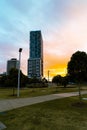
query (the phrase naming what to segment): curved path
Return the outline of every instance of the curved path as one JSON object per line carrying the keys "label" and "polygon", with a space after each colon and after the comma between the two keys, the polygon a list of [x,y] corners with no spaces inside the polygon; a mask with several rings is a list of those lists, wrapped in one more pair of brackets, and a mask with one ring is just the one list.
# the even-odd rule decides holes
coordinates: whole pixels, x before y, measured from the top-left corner
{"label": "curved path", "polygon": [[[10,99],[6,99],[0,100],[0,112],[4,112],[5,111],[10,110],[21,107],[30,105],[43,102],[57,99],[68,97],[73,96],[77,96],[78,94],[78,92],[70,92],[72,93],[68,93],[54,94],[48,95],[35,97],[27,98],[22,98]],[[87,91],[82,91],[81,94],[87,94]]]}

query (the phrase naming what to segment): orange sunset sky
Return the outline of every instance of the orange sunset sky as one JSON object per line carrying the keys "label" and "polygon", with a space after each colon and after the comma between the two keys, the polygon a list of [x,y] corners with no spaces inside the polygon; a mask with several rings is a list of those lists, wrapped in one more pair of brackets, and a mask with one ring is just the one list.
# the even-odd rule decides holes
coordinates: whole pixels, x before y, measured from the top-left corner
{"label": "orange sunset sky", "polygon": [[48,69],[50,72],[50,79],[54,76],[58,74],[62,75],[62,76],[66,74],[67,72],[67,64],[72,54],[79,50],[79,51],[83,51],[87,52],[87,0],[23,0],[0,0],[0,73],[5,72],[6,70],[7,60],[11,59],[12,58],[17,58],[18,60],[18,51],[20,47],[24,49],[23,50],[21,60],[21,68],[23,73],[27,75],[27,61],[29,57],[29,32],[32,30],[41,30],[43,39],[44,63],[44,76],[47,77],[48,75]]}

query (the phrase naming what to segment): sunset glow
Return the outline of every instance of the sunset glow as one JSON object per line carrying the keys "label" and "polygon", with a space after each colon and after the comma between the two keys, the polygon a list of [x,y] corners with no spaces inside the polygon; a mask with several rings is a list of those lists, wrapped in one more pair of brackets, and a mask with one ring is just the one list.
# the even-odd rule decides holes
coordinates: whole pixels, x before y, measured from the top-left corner
{"label": "sunset glow", "polygon": [[41,30],[43,38],[44,56],[44,76],[48,78],[48,70],[50,71],[49,76],[50,74],[50,79],[51,78],[56,75],[59,74],[63,76],[67,73],[67,64],[70,59],[71,55],[77,51],[78,50],[87,52],[87,0],[23,0],[0,0],[0,73],[5,72],[6,70],[7,60],[11,59],[12,58],[17,58],[18,60],[18,51],[21,46],[22,49],[23,47],[21,68],[24,74],[27,74],[27,61],[29,57],[29,32],[32,30]]}

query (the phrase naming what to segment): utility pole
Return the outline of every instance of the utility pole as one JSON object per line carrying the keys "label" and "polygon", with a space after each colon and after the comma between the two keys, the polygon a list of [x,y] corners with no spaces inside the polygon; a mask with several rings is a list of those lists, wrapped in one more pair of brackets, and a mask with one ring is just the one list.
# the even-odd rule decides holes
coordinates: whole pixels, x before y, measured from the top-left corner
{"label": "utility pole", "polygon": [[50,71],[48,69],[48,83],[49,81],[49,75]]}

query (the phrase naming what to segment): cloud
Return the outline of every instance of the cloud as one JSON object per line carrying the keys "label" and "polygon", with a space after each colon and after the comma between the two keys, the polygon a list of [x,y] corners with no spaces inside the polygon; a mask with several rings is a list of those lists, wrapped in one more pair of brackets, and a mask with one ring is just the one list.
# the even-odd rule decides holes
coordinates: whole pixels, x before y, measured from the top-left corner
{"label": "cloud", "polygon": [[[7,60],[13,57],[17,57],[18,59],[18,51],[19,47],[23,47],[22,58],[22,62],[21,66],[24,73],[27,73],[27,60],[29,56],[29,31],[38,29],[42,31],[43,40],[44,48],[44,71],[47,72],[49,68],[52,72],[51,73],[52,76],[60,72],[61,74],[65,73],[65,69],[70,58],[73,53],[78,50],[85,51],[87,52],[87,22],[87,1],[85,0],[43,0],[45,1],[39,0],[27,0],[23,1],[19,0],[10,0],[6,1],[2,0],[1,2],[0,0],[0,57],[0,63],[2,67],[0,69],[3,68],[4,71],[5,69],[2,64],[6,64]],[[1,58],[4,57],[4,60]]]}
{"label": "cloud", "polygon": [[75,3],[70,6],[65,13],[66,13],[66,17],[60,25],[60,27],[58,23],[58,26],[52,25],[51,31],[48,33],[46,41],[44,41],[45,46],[44,44],[45,51],[44,49],[45,57],[46,58],[44,58],[46,62],[45,65],[46,71],[47,69],[49,70],[55,67],[54,72],[56,75],[59,71],[60,73],[59,69],[60,71],[61,69],[61,74],[64,74],[66,71],[68,61],[69,61],[72,54],[79,50],[81,51],[85,51],[87,52],[87,19],[87,5],[83,3],[81,6],[81,0],[79,5],[79,2],[75,4]]}

